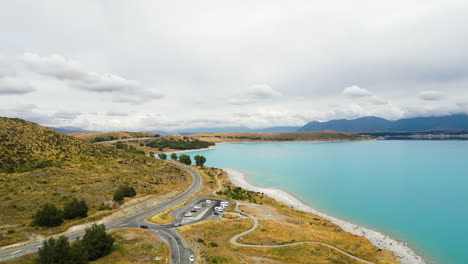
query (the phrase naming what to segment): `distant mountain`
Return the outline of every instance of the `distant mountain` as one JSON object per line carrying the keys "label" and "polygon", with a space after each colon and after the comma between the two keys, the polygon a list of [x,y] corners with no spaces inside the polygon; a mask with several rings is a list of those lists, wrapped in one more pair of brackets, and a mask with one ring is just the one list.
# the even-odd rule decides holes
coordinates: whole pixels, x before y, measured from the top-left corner
{"label": "distant mountain", "polygon": [[295,132],[300,128],[302,128],[299,126],[283,126],[279,127],[270,127],[259,129],[252,129],[251,133],[252,132],[267,133],[288,132]]}
{"label": "distant mountain", "polygon": [[54,130],[63,134],[81,133],[96,133],[99,131],[88,130],[77,127],[65,126],[62,127],[49,127],[49,128]]}
{"label": "distant mountain", "polygon": [[192,135],[202,133],[238,133],[257,132],[261,133],[284,132],[295,132],[301,127],[295,126],[268,127],[264,128],[254,129],[248,127],[242,126],[237,127],[211,127],[199,128],[187,129],[172,131],[174,133],[185,135]]}
{"label": "distant mountain", "polygon": [[373,116],[364,117],[351,120],[342,119],[323,122],[313,121],[300,128],[298,131],[318,131],[329,130],[345,132],[364,133],[389,132],[420,132],[443,131],[459,131],[468,130],[468,115],[463,114],[454,115],[437,117],[423,117],[402,119],[394,121],[392,121]]}

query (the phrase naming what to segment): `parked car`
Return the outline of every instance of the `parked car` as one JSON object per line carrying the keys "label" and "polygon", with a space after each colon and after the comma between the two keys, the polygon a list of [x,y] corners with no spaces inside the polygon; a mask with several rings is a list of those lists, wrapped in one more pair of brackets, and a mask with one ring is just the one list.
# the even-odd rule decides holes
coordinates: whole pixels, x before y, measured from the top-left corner
{"label": "parked car", "polygon": [[211,200],[206,200],[206,203],[209,204],[211,203]]}
{"label": "parked car", "polygon": [[179,222],[175,222],[174,225],[174,227],[176,227],[180,226],[180,223]]}
{"label": "parked car", "polygon": [[138,227],[145,229],[149,228],[148,227],[148,225],[141,225]]}
{"label": "parked car", "polygon": [[195,259],[194,253],[193,255],[192,253],[189,257],[189,261],[194,261]]}

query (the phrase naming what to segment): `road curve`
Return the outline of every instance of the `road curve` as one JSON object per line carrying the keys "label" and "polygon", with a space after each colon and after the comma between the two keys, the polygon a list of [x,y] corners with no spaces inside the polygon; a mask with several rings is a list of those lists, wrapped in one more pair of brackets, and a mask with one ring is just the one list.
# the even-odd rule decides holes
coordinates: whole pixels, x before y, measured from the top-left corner
{"label": "road curve", "polygon": [[291,246],[303,244],[316,244],[324,246],[330,248],[343,254],[355,260],[368,264],[374,264],[374,263],[357,257],[351,254],[332,245],[321,242],[315,241],[307,241],[290,243],[278,245],[262,245],[246,244],[238,243],[237,240],[241,237],[257,229],[259,225],[258,219],[254,216],[241,211],[238,207],[241,205],[249,205],[242,203],[236,203],[235,210],[242,215],[248,217],[254,221],[254,226],[246,231],[243,232],[234,236],[229,240],[231,244],[242,247],[263,248],[275,248]]}
{"label": "road curve", "polygon": [[[161,204],[150,209],[125,218],[120,219],[106,223],[105,225],[108,230],[131,227],[140,227],[138,226],[145,223],[145,219],[154,215],[162,212],[178,205],[196,193],[202,187],[202,177],[197,171],[190,167],[173,161],[166,161],[172,164],[187,170],[192,175],[192,182],[190,187],[170,201]],[[166,242],[168,243],[171,249],[172,261],[173,264],[188,263],[188,256],[193,253],[191,249],[187,248],[185,241],[181,235],[174,229],[169,230],[169,229],[162,230],[158,228],[154,230],[149,230],[156,234]],[[0,250],[0,262],[18,257],[35,252],[42,246],[43,240],[35,241],[21,246],[3,250]],[[70,240],[74,240],[78,237],[82,237],[86,231],[83,230],[80,230],[66,235]]]}

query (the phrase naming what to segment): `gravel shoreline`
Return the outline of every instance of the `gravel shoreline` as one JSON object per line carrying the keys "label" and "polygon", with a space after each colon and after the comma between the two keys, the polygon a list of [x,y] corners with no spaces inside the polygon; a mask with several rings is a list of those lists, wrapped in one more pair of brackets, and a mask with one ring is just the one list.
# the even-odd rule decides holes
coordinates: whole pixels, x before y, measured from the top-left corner
{"label": "gravel shoreline", "polygon": [[250,184],[246,181],[243,173],[232,169],[224,169],[228,174],[229,180],[235,185],[250,191],[260,192],[270,197],[286,204],[296,209],[302,210],[317,215],[330,221],[338,225],[346,231],[357,235],[365,237],[371,241],[376,246],[380,248],[389,250],[395,253],[402,264],[429,264],[429,262],[415,253],[405,242],[396,240],[392,238],[388,235],[368,228],[362,227],[328,215],[318,211],[304,204],[288,193],[279,189],[258,187]]}

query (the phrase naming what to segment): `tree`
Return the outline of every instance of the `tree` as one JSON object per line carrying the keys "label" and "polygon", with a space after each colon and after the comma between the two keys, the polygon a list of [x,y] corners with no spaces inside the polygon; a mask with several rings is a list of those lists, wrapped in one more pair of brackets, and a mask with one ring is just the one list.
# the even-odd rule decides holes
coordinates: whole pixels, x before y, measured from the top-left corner
{"label": "tree", "polygon": [[159,158],[163,160],[167,159],[167,154],[163,153],[159,153],[158,156]]}
{"label": "tree", "polygon": [[150,152],[149,155],[150,157],[155,158],[155,153],[154,152]]}
{"label": "tree", "polygon": [[43,205],[41,209],[38,209],[33,217],[33,221],[32,224],[34,225],[52,227],[58,226],[62,224],[63,222],[63,214],[62,210],[58,210],[56,206],[52,204],[46,203],[47,204]]}
{"label": "tree", "polygon": [[43,242],[42,247],[38,250],[39,258],[37,261],[38,264],[84,264],[88,263],[88,255],[86,249],[82,245],[81,241],[76,241],[72,247],[68,240],[65,236],[60,236],[58,239],[51,238]]}
{"label": "tree", "polygon": [[84,199],[79,200],[75,197],[73,200],[68,203],[64,205],[63,215],[64,219],[84,218],[87,217],[88,209],[88,208]]}
{"label": "tree", "polygon": [[171,155],[171,159],[173,160],[177,160],[178,158],[176,153],[172,153]]}
{"label": "tree", "polygon": [[194,158],[197,166],[203,167],[205,162],[206,162],[206,158],[205,157],[200,155],[196,155]]}
{"label": "tree", "polygon": [[187,165],[191,165],[191,160],[190,156],[184,154],[179,157],[179,161]]}
{"label": "tree", "polygon": [[83,245],[86,249],[88,254],[88,260],[92,261],[109,254],[111,252],[115,239],[110,235],[105,232],[105,227],[102,223],[101,225],[93,224],[91,227],[86,229],[82,241]]}
{"label": "tree", "polygon": [[116,148],[119,149],[127,149],[127,145],[120,141],[119,140],[116,144]]}
{"label": "tree", "polygon": [[129,186],[120,186],[114,193],[113,199],[116,201],[122,201],[124,197],[134,197],[136,194],[136,192],[134,188]]}

